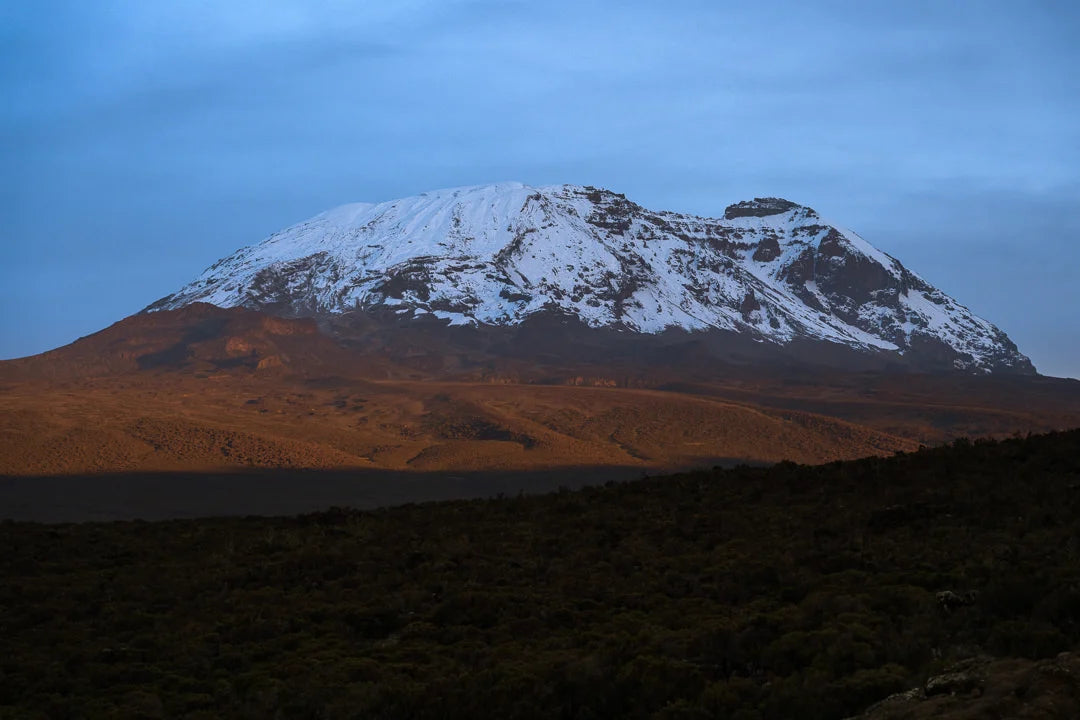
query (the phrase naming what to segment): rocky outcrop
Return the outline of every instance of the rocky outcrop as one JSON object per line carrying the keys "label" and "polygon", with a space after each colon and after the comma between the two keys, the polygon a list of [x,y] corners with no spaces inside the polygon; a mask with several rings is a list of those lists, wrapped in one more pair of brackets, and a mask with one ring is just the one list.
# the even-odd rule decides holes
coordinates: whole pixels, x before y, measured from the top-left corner
{"label": "rocky outcrop", "polygon": [[768,197],[770,198],[756,198],[751,201],[743,201],[728,206],[725,210],[724,218],[730,220],[742,217],[763,217],[781,214],[800,207],[796,203],[780,198]]}
{"label": "rocky outcrop", "polygon": [[952,612],[960,608],[974,605],[977,601],[978,595],[976,591],[966,591],[958,592],[950,590],[944,590],[936,594],[936,599],[940,607],[946,612]]}
{"label": "rocky outcrop", "polygon": [[1080,656],[1075,653],[1063,653],[1053,658],[1035,661],[1023,659],[970,658],[948,668],[945,672],[931,676],[921,687],[891,696],[874,705],[852,720],[918,720],[922,718],[952,718],[968,720],[1011,718],[1037,720],[1080,718]]}

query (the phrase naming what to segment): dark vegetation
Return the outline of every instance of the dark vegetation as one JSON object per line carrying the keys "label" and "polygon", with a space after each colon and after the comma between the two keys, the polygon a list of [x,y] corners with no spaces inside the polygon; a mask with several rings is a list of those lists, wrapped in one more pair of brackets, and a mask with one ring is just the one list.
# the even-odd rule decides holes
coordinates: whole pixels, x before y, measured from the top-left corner
{"label": "dark vegetation", "polygon": [[978,655],[1039,658],[1077,647],[1080,637],[1080,431],[1003,441],[968,443],[887,458],[814,466],[791,465],[693,473],[539,496],[407,506],[371,512],[340,510],[298,517],[64,525],[0,523],[0,717],[373,718],[841,718],[895,692],[918,685],[956,660]]}

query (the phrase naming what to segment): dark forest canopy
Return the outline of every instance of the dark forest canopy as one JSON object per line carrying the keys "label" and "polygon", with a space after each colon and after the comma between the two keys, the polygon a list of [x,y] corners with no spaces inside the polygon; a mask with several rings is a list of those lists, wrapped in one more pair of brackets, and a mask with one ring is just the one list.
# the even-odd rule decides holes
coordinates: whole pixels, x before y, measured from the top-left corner
{"label": "dark forest canopy", "polygon": [[[967,442],[910,454],[817,466],[796,465],[705,471],[539,496],[415,505],[370,512],[339,510],[297,517],[63,525],[0,523],[0,717],[569,718],[837,718],[852,715],[969,657],[1047,658],[1080,644],[1080,431],[996,442]],[[1058,708],[1077,707],[1074,689]]]}

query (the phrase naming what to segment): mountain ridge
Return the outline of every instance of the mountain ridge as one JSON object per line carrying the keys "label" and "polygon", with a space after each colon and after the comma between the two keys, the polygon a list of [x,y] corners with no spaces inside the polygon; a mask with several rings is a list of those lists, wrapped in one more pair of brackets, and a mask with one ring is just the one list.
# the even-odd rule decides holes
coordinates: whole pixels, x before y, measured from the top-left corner
{"label": "mountain ridge", "polygon": [[146,310],[174,309],[200,300],[224,307],[241,306],[291,316],[313,316],[379,308],[407,320],[432,318],[451,325],[512,326],[543,312],[574,316],[588,326],[654,335],[668,329],[732,332],[781,347],[807,338],[874,354],[891,354],[942,370],[1034,374],[1034,368],[1006,334],[850,230],[831,223],[810,208],[781,198],[757,198],[727,206],[721,219],[647,209],[616,192],[588,186],[564,185],[533,187],[518,182],[445,189],[379,204],[357,203],[336,207],[221,259],[180,290],[150,305]]}

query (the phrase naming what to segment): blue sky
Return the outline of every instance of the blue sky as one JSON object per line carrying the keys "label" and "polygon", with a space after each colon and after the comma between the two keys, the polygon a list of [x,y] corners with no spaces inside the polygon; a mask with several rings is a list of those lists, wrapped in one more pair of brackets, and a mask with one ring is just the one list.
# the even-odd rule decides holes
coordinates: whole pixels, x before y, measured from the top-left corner
{"label": "blue sky", "polygon": [[649,207],[718,215],[729,202],[776,194],[806,204],[862,235],[1006,331],[1046,374],[1080,376],[1080,52],[1080,5],[1068,2],[654,2],[400,0],[393,3],[308,1],[68,2],[40,0],[0,6],[0,232],[0,358],[36,353],[98,330],[181,286],[221,256],[338,203],[391,199],[443,187],[512,180],[541,185],[566,182],[607,186]]}

